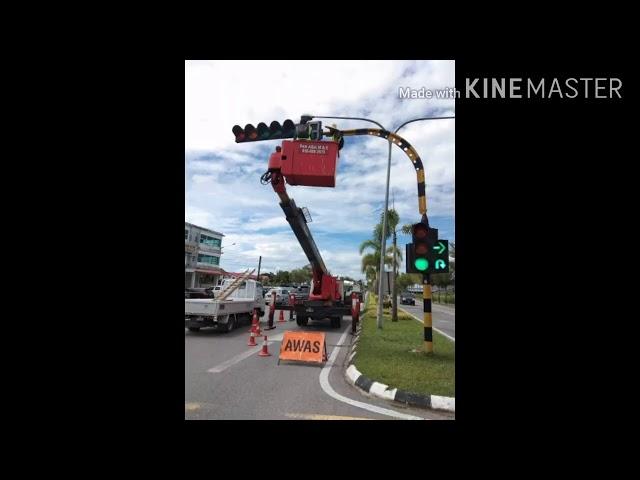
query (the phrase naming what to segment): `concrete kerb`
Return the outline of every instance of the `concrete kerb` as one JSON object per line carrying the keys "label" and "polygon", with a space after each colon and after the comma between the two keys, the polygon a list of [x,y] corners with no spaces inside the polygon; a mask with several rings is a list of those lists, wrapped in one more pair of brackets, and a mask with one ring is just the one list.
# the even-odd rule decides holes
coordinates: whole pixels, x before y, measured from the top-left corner
{"label": "concrete kerb", "polygon": [[386,400],[416,407],[455,412],[455,397],[448,397],[426,394],[418,394],[390,387],[382,383],[369,379],[356,369],[353,360],[357,353],[357,343],[360,336],[362,324],[359,323],[355,334],[349,358],[347,362],[344,372],[346,380],[364,394],[368,396],[372,396]]}

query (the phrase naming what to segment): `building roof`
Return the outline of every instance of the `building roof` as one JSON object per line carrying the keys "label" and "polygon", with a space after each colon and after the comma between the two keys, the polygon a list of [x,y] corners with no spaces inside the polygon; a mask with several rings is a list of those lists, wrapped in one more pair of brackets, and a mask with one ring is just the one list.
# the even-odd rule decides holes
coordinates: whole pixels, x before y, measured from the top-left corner
{"label": "building roof", "polygon": [[195,268],[195,271],[201,273],[217,275],[220,274],[224,274],[228,273],[221,268],[211,267],[213,268],[206,268],[199,267]]}
{"label": "building roof", "polygon": [[222,233],[214,231],[210,229],[193,224],[185,221],[185,225],[189,225],[189,226],[193,227],[212,233],[217,235],[224,236]]}

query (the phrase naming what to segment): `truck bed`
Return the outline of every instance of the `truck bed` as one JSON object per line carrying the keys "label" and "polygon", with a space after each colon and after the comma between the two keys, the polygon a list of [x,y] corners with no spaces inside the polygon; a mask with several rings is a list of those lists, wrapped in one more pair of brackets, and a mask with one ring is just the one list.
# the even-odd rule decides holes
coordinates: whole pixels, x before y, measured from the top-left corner
{"label": "truck bed", "polygon": [[253,308],[257,307],[256,302],[252,299],[228,299],[224,301],[208,299],[185,299],[185,315],[194,315],[207,316],[224,315],[251,312]]}

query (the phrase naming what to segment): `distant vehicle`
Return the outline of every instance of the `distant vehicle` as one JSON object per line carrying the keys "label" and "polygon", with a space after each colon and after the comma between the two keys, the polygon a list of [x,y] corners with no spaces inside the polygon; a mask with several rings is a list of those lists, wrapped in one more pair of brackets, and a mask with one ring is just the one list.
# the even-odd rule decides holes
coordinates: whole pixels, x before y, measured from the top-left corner
{"label": "distant vehicle", "polygon": [[288,288],[282,287],[275,287],[268,290],[264,296],[266,304],[270,305],[273,297],[273,292],[276,291],[276,305],[289,305],[289,294],[292,290]]}
{"label": "distant vehicle", "polygon": [[212,297],[198,298],[185,298],[185,326],[191,331],[198,331],[202,328],[211,327],[227,332],[232,330],[242,323],[250,323],[254,309],[258,309],[260,316],[264,315],[265,309],[265,303],[262,294],[262,285],[254,280],[249,279],[239,281],[235,279],[225,279],[222,285],[223,290],[228,288],[228,295],[223,301]]}
{"label": "distant vehicle", "polygon": [[361,287],[358,283],[354,283],[350,281],[344,281],[344,297],[346,302],[350,302],[351,294],[355,292],[362,303],[363,300],[363,295]]}
{"label": "distant vehicle", "polygon": [[411,294],[407,292],[406,292],[401,295],[400,302],[403,305],[411,305],[415,306],[415,297]]}
{"label": "distant vehicle", "polygon": [[308,300],[310,291],[310,286],[308,285],[300,285],[293,293],[295,294],[296,302],[298,302]]}

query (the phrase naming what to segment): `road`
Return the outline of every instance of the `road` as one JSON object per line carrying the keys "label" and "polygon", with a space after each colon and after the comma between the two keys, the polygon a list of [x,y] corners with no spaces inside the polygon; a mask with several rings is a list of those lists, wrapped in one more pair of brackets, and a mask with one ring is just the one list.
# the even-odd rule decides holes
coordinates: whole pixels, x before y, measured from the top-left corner
{"label": "road", "polygon": [[[445,306],[432,302],[432,318],[433,326],[455,340],[455,307]],[[416,306],[406,305],[401,305],[398,298],[398,307],[417,317],[421,322],[423,318],[423,305],[421,301],[416,301]]]}
{"label": "road", "polygon": [[[275,330],[265,331],[267,316],[261,318],[261,327],[268,336],[270,357],[261,357],[256,354],[261,350],[262,337],[258,347],[247,347],[249,326],[244,325],[229,333],[210,331],[190,332],[185,329],[185,419],[265,419],[350,420],[455,419],[453,413],[403,407],[399,404],[365,396],[346,381],[343,370],[351,343],[350,318],[345,316],[340,329],[331,329],[328,322],[311,322],[304,330],[326,332],[328,360],[325,366],[284,362],[278,365],[278,354],[283,330],[302,330],[294,322],[278,323],[279,310],[275,310]],[[284,317],[288,320],[290,314],[285,310]]]}

